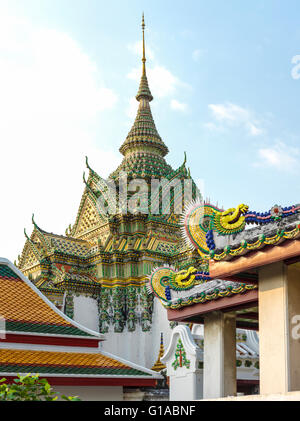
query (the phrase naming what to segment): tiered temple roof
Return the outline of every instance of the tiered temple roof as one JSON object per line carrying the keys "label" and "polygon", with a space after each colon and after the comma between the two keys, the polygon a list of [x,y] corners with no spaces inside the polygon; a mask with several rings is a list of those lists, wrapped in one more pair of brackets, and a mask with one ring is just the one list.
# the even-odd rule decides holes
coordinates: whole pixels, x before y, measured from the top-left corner
{"label": "tiered temple roof", "polygon": [[[52,384],[52,379],[59,379],[58,384],[70,384],[68,379],[73,378],[72,384],[91,385],[155,385],[156,379],[162,378],[154,372],[100,351],[98,342],[104,339],[103,335],[88,329],[71,320],[61,312],[37,290],[28,279],[6,259],[0,259],[0,287],[1,291],[0,300],[1,328],[0,347],[0,375],[10,378],[19,374],[40,374],[48,379]],[[42,343],[43,349],[39,349]]]}
{"label": "tiered temple roof", "polygon": [[[98,175],[86,158],[88,177],[83,176],[84,190],[74,224],[68,227],[64,236],[50,233],[38,226],[33,218],[33,231],[26,241],[18,266],[43,293],[70,317],[74,317],[74,297],[78,294],[86,294],[96,300],[99,310],[99,327],[101,332],[106,333],[111,329],[115,332],[123,332],[125,326],[133,332],[139,323],[145,333],[151,329],[153,305],[153,297],[147,295],[145,286],[146,277],[155,266],[167,263],[185,267],[189,264],[196,266],[201,264],[201,258],[183,243],[180,231],[180,213],[187,198],[183,189],[186,180],[190,186],[191,199],[196,197],[199,192],[186,166],[186,154],[182,164],[175,171],[165,160],[168,149],[158,133],[151,112],[150,103],[153,99],[147,80],[143,18],[143,41],[142,74],[139,88],[136,98],[139,103],[136,119],[120,151],[123,155],[123,161],[107,180]],[[166,179],[161,192],[156,193],[155,199],[159,206],[158,212],[153,212],[149,195],[146,204],[148,212],[122,212],[123,203],[118,203],[120,196],[118,181],[122,171],[126,172],[128,182],[135,178],[144,180],[150,186],[152,179]],[[161,205],[170,199],[170,211],[164,212]],[[182,195],[173,187],[178,181],[182,188]]]}
{"label": "tiered temple roof", "polygon": [[99,375],[112,376],[129,376],[138,377],[143,376],[151,377],[150,374],[129,366],[117,360],[111,358],[99,353],[69,352],[61,352],[8,349],[0,349],[0,374],[2,370],[8,373],[14,373],[25,370],[30,373],[38,373],[42,375],[56,374],[71,375],[91,375],[95,376]]}
{"label": "tiered temple roof", "polygon": [[10,332],[16,332],[42,334],[73,335],[94,338],[94,334],[88,331],[80,329],[68,320],[59,312],[51,306],[49,304],[30,282],[25,282],[17,272],[7,262],[0,264],[0,287],[1,291],[0,300],[0,315],[5,319],[6,325],[6,330]]}

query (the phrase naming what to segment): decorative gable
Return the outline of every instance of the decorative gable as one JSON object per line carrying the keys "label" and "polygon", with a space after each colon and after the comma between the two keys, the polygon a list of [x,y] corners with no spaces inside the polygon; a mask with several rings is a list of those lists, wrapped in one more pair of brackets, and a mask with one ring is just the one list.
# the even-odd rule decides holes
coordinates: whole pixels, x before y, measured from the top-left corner
{"label": "decorative gable", "polygon": [[88,193],[86,193],[84,203],[80,211],[79,209],[79,214],[77,220],[78,221],[73,235],[76,237],[81,237],[85,233],[89,231],[102,225],[106,222],[106,218],[98,213],[95,203],[90,198]]}

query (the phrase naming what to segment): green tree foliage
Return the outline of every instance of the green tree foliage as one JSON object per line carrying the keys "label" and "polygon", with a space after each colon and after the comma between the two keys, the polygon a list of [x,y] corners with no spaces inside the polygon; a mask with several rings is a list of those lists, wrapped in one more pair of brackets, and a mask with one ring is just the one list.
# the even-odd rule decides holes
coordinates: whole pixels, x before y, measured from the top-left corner
{"label": "green tree foliage", "polygon": [[[7,384],[5,378],[0,380],[0,401],[53,401],[57,400],[59,396],[57,396],[46,379],[40,379],[38,375],[28,374],[24,376],[18,375],[18,378],[14,380],[12,384]],[[68,401],[78,401],[81,400],[77,397],[61,395],[61,399]]]}

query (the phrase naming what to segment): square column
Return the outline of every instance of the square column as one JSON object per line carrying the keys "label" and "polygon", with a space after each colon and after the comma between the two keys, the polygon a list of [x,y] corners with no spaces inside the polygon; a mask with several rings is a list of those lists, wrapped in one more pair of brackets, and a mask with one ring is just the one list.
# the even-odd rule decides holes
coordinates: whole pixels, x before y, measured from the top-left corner
{"label": "square column", "polygon": [[259,336],[260,358],[260,394],[283,393],[290,391],[300,390],[300,268],[299,264],[286,265],[282,262],[277,262],[264,267],[259,270]]}
{"label": "square column", "polygon": [[204,361],[203,368],[204,372],[203,387],[203,395],[204,399],[232,396],[236,395],[236,319],[235,314],[218,312],[213,312],[205,316],[204,321]]}

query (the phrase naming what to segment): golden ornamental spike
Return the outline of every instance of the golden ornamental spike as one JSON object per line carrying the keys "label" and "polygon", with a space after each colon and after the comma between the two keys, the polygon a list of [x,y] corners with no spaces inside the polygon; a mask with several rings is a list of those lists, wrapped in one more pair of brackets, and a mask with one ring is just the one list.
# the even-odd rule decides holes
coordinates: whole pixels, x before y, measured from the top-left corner
{"label": "golden ornamental spike", "polygon": [[163,362],[162,364],[161,358],[164,354],[165,353],[164,349],[163,338],[163,334],[161,331],[160,347],[158,357],[156,362],[151,369],[152,370],[158,372],[159,372],[165,369],[166,367],[166,366]]}
{"label": "golden ornamental spike", "polygon": [[143,13],[142,20],[142,27],[143,37],[142,41],[143,45],[143,49],[142,64],[143,62],[142,71],[142,75],[140,83],[138,92],[136,96],[137,101],[140,101],[142,98],[148,100],[148,102],[152,101],[153,97],[150,91],[148,84],[146,73],[146,65],[145,44],[145,39],[144,32],[145,24],[144,19],[144,15]]}
{"label": "golden ornamental spike", "polygon": [[143,67],[143,74],[144,76],[146,71],[145,66],[146,61],[145,52],[145,38],[144,34],[145,28],[144,13],[143,12],[142,19],[142,24],[143,40],[143,55],[142,59]]}

